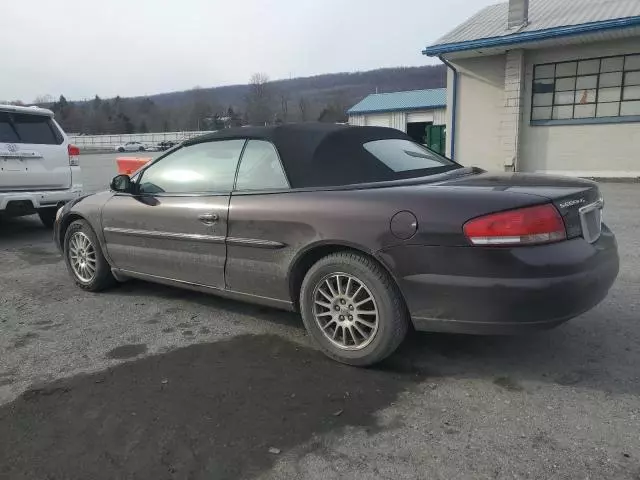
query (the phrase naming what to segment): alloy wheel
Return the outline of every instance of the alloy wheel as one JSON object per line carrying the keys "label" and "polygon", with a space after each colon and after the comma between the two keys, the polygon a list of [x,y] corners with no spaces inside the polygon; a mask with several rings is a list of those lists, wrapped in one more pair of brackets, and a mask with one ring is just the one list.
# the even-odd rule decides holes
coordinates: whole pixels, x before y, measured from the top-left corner
{"label": "alloy wheel", "polygon": [[325,277],[317,284],[313,294],[313,312],[315,320],[326,338],[337,347],[346,350],[361,350],[371,343],[378,331],[379,321],[378,310],[375,299],[371,292],[363,282],[355,276],[345,273],[334,273]]}
{"label": "alloy wheel", "polygon": [[97,257],[95,248],[88,236],[83,231],[76,231],[71,237],[69,241],[69,250],[68,254],[72,269],[77,278],[83,282],[88,283],[95,278],[97,266]]}

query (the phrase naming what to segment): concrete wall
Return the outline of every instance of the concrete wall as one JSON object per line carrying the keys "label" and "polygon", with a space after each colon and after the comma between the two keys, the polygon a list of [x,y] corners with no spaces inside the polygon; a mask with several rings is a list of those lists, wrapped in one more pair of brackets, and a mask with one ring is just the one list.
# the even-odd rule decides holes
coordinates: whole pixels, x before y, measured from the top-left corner
{"label": "concrete wall", "polygon": [[515,171],[519,163],[520,141],[520,132],[523,125],[523,113],[525,101],[523,93],[525,76],[524,50],[516,49],[507,52],[505,56],[505,78],[499,136],[502,151],[503,167],[506,171]]}
{"label": "concrete wall", "polygon": [[[501,144],[500,132],[503,115],[505,72],[505,55],[478,58],[451,60],[459,72],[458,81],[458,106],[456,132],[456,161],[468,166],[478,166],[485,169],[504,171],[504,157]],[[449,90],[451,90],[452,75],[449,74]],[[451,135],[451,127],[447,130]]]}
{"label": "concrete wall", "polygon": [[530,125],[531,105],[531,95],[534,65],[541,63],[581,59],[622,54],[640,53],[640,39],[629,40],[529,51],[525,54],[524,108],[521,133],[520,160],[519,169],[523,171],[539,171],[583,176],[608,177],[640,176],[640,162],[638,151],[640,144],[640,123],[534,126]]}

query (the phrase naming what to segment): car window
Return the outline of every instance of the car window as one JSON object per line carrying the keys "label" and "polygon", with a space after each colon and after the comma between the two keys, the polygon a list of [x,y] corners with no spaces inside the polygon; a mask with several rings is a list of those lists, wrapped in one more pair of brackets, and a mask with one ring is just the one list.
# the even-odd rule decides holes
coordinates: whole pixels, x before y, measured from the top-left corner
{"label": "car window", "polygon": [[384,139],[365,143],[363,147],[385,165],[395,172],[403,172],[417,170],[431,169],[449,166],[455,163],[418,144],[408,140],[402,139]]}
{"label": "car window", "polygon": [[245,148],[240,164],[236,185],[236,190],[254,190],[277,189],[288,188],[289,186],[277,152],[273,144],[267,141],[257,140],[250,140]]}
{"label": "car window", "polygon": [[15,143],[19,143],[19,138],[16,132],[11,123],[9,114],[4,112],[0,112],[0,142]]}
{"label": "car window", "polygon": [[58,145],[62,143],[63,139],[50,117],[43,115],[39,115],[15,113],[8,113],[2,112],[0,115],[0,141],[13,143],[36,144]]}
{"label": "car window", "polygon": [[227,141],[207,142],[183,147],[166,156],[143,171],[139,185],[139,192],[152,194],[163,193],[183,194],[188,193],[231,192],[239,158],[245,140],[229,140]]}

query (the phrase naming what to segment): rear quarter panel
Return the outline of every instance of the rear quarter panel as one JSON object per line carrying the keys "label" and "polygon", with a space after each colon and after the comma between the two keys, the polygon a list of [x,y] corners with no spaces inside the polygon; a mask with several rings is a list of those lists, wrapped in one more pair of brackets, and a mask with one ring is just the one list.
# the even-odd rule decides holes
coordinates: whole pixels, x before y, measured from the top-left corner
{"label": "rear quarter panel", "polygon": [[[226,277],[227,287],[235,291],[282,300],[291,301],[290,275],[297,262],[306,254],[315,248],[330,245],[350,247],[381,259],[377,254],[382,250],[401,245],[429,245],[466,246],[467,242],[462,232],[462,225],[469,219],[486,213],[544,202],[543,198],[532,195],[481,188],[464,188],[429,185],[374,188],[355,190],[304,191],[265,194],[257,193],[232,195],[230,206]],[[402,240],[392,234],[390,224],[392,217],[400,211],[411,211],[417,219],[417,233],[410,238]],[[235,242],[245,242],[253,240],[272,242],[270,246],[259,247]],[[396,276],[393,258],[386,255],[384,265]]]}

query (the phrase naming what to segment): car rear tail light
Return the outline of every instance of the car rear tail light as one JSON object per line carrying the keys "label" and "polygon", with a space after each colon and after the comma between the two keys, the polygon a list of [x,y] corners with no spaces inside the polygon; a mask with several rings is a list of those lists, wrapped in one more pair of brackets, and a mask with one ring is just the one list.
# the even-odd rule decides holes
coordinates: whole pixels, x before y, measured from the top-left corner
{"label": "car rear tail light", "polygon": [[562,218],[554,206],[549,204],[492,214],[468,221],[463,227],[464,233],[473,245],[530,245],[554,242],[566,239],[566,229]]}
{"label": "car rear tail light", "polygon": [[69,165],[72,166],[79,166],[79,159],[80,151],[79,147],[75,146],[76,145],[69,144],[68,147]]}

